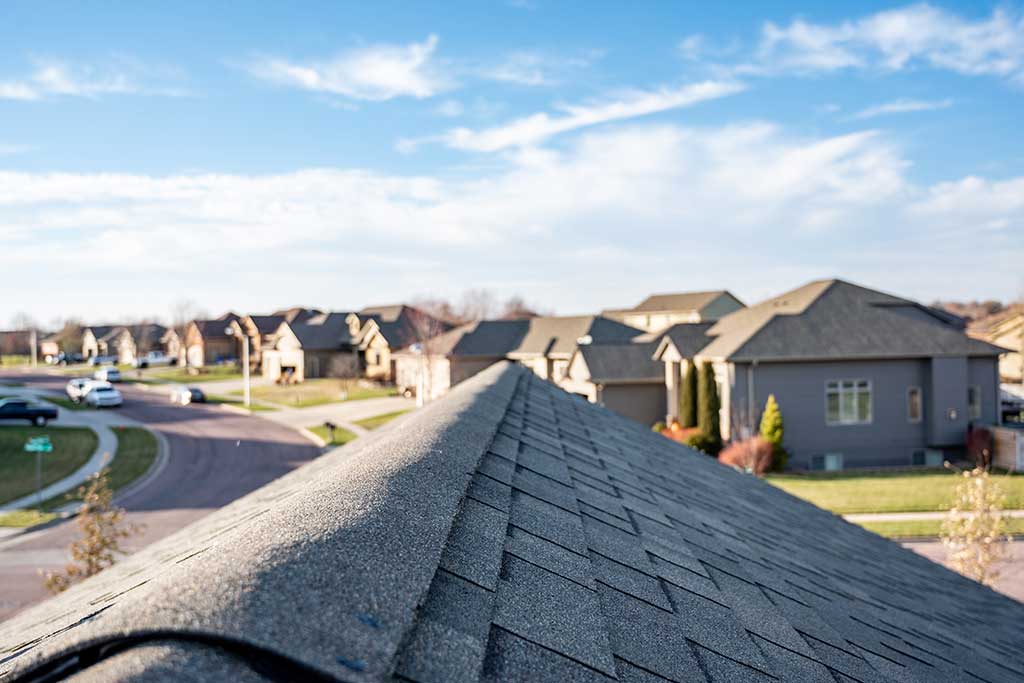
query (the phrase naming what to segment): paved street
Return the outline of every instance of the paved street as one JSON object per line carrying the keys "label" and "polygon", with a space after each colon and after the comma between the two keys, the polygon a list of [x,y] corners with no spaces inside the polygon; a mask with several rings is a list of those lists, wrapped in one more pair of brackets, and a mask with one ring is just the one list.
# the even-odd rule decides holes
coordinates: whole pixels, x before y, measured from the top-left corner
{"label": "paved street", "polygon": [[[125,401],[120,413],[163,434],[169,445],[169,458],[163,470],[147,485],[121,501],[133,522],[147,525],[145,532],[125,545],[135,549],[153,542],[316,457],[320,450],[293,429],[266,420],[240,415],[214,407],[196,405],[187,407],[173,406],[160,394],[122,384]],[[46,596],[36,570],[59,568],[67,546],[75,535],[74,524],[65,522],[38,532],[0,539],[0,620]],[[62,390],[66,378],[43,375],[35,376],[18,375],[11,377],[35,387]]]}
{"label": "paved street", "polygon": [[[1000,575],[994,589],[1024,603],[1024,549],[1021,542],[1010,543],[1008,560],[1000,565]],[[902,545],[938,563],[944,563],[946,552],[941,543],[937,541],[924,541],[920,542],[906,542]]]}

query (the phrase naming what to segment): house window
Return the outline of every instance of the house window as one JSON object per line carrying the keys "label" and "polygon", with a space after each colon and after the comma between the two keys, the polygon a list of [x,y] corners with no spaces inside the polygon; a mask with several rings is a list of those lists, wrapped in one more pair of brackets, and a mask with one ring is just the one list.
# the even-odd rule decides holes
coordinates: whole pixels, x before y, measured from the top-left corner
{"label": "house window", "polygon": [[830,425],[842,425],[865,424],[872,423],[872,407],[871,384],[868,380],[834,380],[826,383],[826,423]]}
{"label": "house window", "polygon": [[967,399],[968,403],[968,418],[972,420],[980,419],[982,415],[981,394],[981,388],[978,386],[969,386]]}
{"label": "house window", "polygon": [[922,418],[922,395],[921,388],[916,386],[910,386],[907,391],[907,416],[908,422],[915,423],[921,422]]}

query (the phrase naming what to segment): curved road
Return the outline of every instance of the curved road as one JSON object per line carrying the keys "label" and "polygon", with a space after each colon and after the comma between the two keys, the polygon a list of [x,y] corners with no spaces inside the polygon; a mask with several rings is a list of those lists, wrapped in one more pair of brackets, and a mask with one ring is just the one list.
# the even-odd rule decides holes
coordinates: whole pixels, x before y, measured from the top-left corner
{"label": "curved road", "polygon": [[[320,451],[296,431],[270,421],[237,414],[216,407],[196,405],[185,407],[171,405],[163,394],[122,384],[125,403],[121,410],[123,414],[162,434],[166,438],[169,449],[167,464],[153,480],[117,503],[128,510],[129,521],[146,526],[143,533],[128,540],[124,547],[134,550],[167,536],[198,518],[232,501],[316,457]],[[47,596],[37,571],[61,568],[67,559],[67,547],[78,531],[73,523],[65,522],[19,537],[0,539],[0,621]],[[34,388],[62,390],[67,377],[17,374],[7,376]]]}

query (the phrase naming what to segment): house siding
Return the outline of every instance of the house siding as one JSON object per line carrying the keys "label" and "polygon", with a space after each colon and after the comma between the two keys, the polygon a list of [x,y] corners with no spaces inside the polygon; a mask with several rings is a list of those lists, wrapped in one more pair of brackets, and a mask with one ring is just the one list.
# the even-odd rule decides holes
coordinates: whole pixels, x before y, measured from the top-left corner
{"label": "house siding", "polygon": [[[790,466],[797,469],[809,468],[813,456],[828,453],[843,453],[845,467],[911,465],[914,451],[928,448],[959,449],[964,445],[967,426],[967,385],[980,387],[983,413],[976,423],[991,424],[997,421],[997,366],[995,358],[951,358],[865,361],[735,364],[730,405],[734,426],[738,415],[751,415],[751,427],[756,428],[768,394],[774,394],[780,406],[785,424],[784,445],[791,453]],[[864,425],[827,425],[825,413],[825,383],[837,379],[865,379],[872,383],[872,422]],[[907,413],[907,389],[913,386],[921,387],[923,414],[919,422],[910,422]],[[753,401],[751,405],[749,385],[753,378]],[[956,418],[950,419],[950,409],[956,411]]]}

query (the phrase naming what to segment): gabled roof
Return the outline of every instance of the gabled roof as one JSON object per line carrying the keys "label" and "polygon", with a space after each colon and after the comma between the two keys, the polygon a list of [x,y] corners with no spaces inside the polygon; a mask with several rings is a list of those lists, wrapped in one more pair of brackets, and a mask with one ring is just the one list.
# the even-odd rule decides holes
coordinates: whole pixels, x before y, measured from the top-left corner
{"label": "gabled roof", "polygon": [[698,312],[710,303],[721,296],[726,295],[733,296],[725,290],[713,290],[715,291],[686,292],[650,295],[632,310],[638,312],[671,311],[693,311]]}
{"label": "gabled roof", "polygon": [[[420,341],[424,335],[435,337],[437,333],[449,331],[452,326],[415,307],[400,304],[396,305],[366,308],[354,314],[362,325],[356,341],[361,344],[365,344],[372,330],[380,334],[391,348],[398,349]],[[372,321],[375,325],[368,325]]]}
{"label": "gabled roof", "polygon": [[272,334],[280,327],[281,323],[287,321],[285,315],[277,314],[269,315],[251,315],[247,316],[259,334],[264,335]]}
{"label": "gabled roof", "polygon": [[1003,352],[1000,348],[971,338],[927,306],[840,280],[816,281],[751,307],[734,312],[722,318],[708,330],[707,334],[716,338],[699,352],[703,358],[719,358],[737,361],[902,358],[941,356],[993,356]]}
{"label": "gabled roof", "polygon": [[300,468],[0,626],[0,669],[27,675],[48,665],[54,681],[83,669],[88,680],[547,681],[1018,681],[1024,678],[1024,606],[746,474],[739,473],[598,406],[571,396],[514,364],[500,363],[456,387],[447,397]]}
{"label": "gabled roof", "polygon": [[453,329],[425,342],[430,353],[462,358],[502,358],[518,345],[528,329],[528,320],[492,320],[471,322]]}
{"label": "gabled roof", "polygon": [[590,382],[597,384],[664,382],[665,375],[664,365],[653,357],[658,344],[656,341],[610,344],[589,344],[579,346],[575,353],[581,357],[587,368]]}
{"label": "gabled roof", "polygon": [[304,350],[339,350],[349,347],[353,342],[346,319],[351,312],[329,312],[314,316],[301,323],[297,322],[289,323],[290,328]]}
{"label": "gabled roof", "polygon": [[625,342],[643,333],[643,331],[601,316],[568,316],[564,317],[537,317],[527,320],[528,326],[526,334],[516,348],[509,352],[511,358],[522,358],[540,356],[569,358],[577,347],[579,339],[589,336],[593,343]]}

